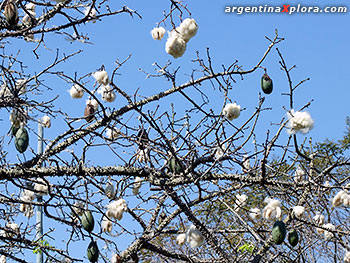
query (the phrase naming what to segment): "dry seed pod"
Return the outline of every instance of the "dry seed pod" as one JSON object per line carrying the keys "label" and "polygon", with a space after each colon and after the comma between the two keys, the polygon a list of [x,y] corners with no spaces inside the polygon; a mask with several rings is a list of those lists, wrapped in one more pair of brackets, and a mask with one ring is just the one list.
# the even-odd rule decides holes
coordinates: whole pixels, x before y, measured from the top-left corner
{"label": "dry seed pod", "polygon": [[85,119],[87,122],[91,122],[93,119],[94,118],[95,110],[93,106],[94,105],[88,104],[87,104],[84,111],[84,115]]}

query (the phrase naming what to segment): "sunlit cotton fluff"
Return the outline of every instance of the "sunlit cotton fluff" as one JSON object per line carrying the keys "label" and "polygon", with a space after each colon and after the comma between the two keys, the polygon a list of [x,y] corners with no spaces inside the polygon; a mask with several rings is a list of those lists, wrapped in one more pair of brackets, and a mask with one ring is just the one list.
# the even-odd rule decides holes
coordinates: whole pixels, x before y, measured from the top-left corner
{"label": "sunlit cotton fluff", "polygon": [[19,234],[20,232],[20,230],[18,224],[14,223],[7,223],[6,225],[6,229],[1,231],[1,236],[9,238],[14,237],[14,236]]}
{"label": "sunlit cotton fluff", "polygon": [[261,210],[258,208],[251,208],[249,211],[249,215],[251,219],[256,220],[260,218],[261,216]]}
{"label": "sunlit cotton fluff", "polygon": [[305,171],[299,166],[298,166],[294,174],[294,180],[296,183],[299,182],[303,181],[303,179],[305,175]]}
{"label": "sunlit cotton fluff", "polygon": [[87,7],[86,7],[84,11],[84,15],[87,16],[88,16],[89,19],[93,19],[94,20],[90,20],[94,23],[96,23],[96,19],[94,19],[96,16],[97,12],[95,8]]}
{"label": "sunlit cotton fluff", "polygon": [[112,221],[105,217],[103,217],[103,219],[101,223],[101,227],[103,232],[107,232],[109,233],[111,232],[113,228],[113,224]]}
{"label": "sunlit cotton fluff", "polygon": [[223,113],[228,120],[232,121],[233,119],[237,119],[240,115],[241,106],[235,103],[229,103],[228,105],[227,103],[223,110]]}
{"label": "sunlit cotton fluff", "polygon": [[332,201],[332,205],[335,207],[337,207],[343,204],[344,198],[348,198],[347,197],[348,194],[343,190],[339,191],[333,198]]}
{"label": "sunlit cotton fluff", "polygon": [[107,102],[114,102],[116,95],[114,91],[110,86],[111,85],[102,85],[98,90],[97,92],[102,96],[102,100],[106,101]]}
{"label": "sunlit cotton fluff", "polygon": [[27,85],[26,87],[27,79],[18,79],[16,82],[16,89],[18,90],[18,94],[21,95],[25,94],[27,90]]}
{"label": "sunlit cotton fluff", "polygon": [[[314,221],[316,225],[320,226],[324,224],[325,222],[325,216],[320,213],[321,212],[316,212],[316,214],[313,218]],[[318,228],[317,226],[316,231],[320,234],[321,234],[325,231],[321,228]]]}
{"label": "sunlit cotton fluff", "polygon": [[175,58],[181,57],[185,52],[186,50],[186,43],[182,36],[174,30],[172,30],[169,34],[165,47],[166,52],[171,55]]}
{"label": "sunlit cotton fluff", "polygon": [[186,237],[187,239],[186,233],[181,233],[183,234],[179,234],[176,239],[176,243],[181,246],[186,242]]}
{"label": "sunlit cotton fluff", "polygon": [[73,99],[77,99],[82,98],[84,94],[84,90],[80,85],[76,84],[74,84],[69,91],[70,95]]}
{"label": "sunlit cotton fluff", "polygon": [[107,211],[106,213],[108,217],[113,218],[119,220],[121,220],[123,216],[123,213],[127,211],[127,205],[125,200],[123,199],[118,199],[120,200],[113,201],[109,204],[107,206]]}
{"label": "sunlit cotton fluff", "polygon": [[193,225],[191,225],[186,234],[187,238],[186,241],[190,244],[191,248],[196,248],[202,245],[204,241],[204,237],[200,231],[196,229],[197,228]]}
{"label": "sunlit cotton fluff", "polygon": [[93,76],[98,83],[102,85],[108,85],[109,83],[109,78],[107,72],[104,70],[100,70],[102,71],[98,71],[93,74]]}
{"label": "sunlit cotton fluff", "polygon": [[274,218],[279,219],[283,218],[282,217],[282,211],[280,207],[281,203],[279,200],[268,198],[266,198],[264,202],[268,204],[263,208],[263,218],[267,219],[269,220]]}
{"label": "sunlit cotton fluff", "polygon": [[[326,231],[325,229],[324,232],[324,236],[325,240],[330,240],[334,235],[331,231],[335,231],[335,229],[336,229],[334,225],[330,223],[323,225],[323,228],[327,229]],[[328,231],[327,230],[330,230]]]}
{"label": "sunlit cotton fluff", "polygon": [[27,111],[23,110],[24,109],[19,109],[13,108],[10,114],[10,116],[9,118],[12,125],[16,127],[24,126],[27,122],[28,116]]}
{"label": "sunlit cotton fluff", "polygon": [[140,177],[135,177],[135,180],[133,185],[133,189],[132,191],[134,195],[140,194],[139,193],[139,191],[142,185],[142,178]]}
{"label": "sunlit cotton fluff", "polygon": [[34,184],[34,188],[37,192],[36,194],[43,196],[43,195],[47,195],[48,193],[48,186],[44,179],[40,178],[38,178],[36,183]]}
{"label": "sunlit cotton fluff", "polygon": [[163,37],[166,31],[163,27],[156,27],[158,28],[153,28],[151,32],[152,38],[155,40],[161,40]]}
{"label": "sunlit cotton fluff", "polygon": [[111,263],[120,263],[121,261],[120,260],[120,256],[118,254],[114,253],[112,256],[111,261]]}
{"label": "sunlit cotton fluff", "polygon": [[44,127],[49,128],[51,127],[51,118],[47,115],[46,115],[42,117],[41,122]]}
{"label": "sunlit cotton fluff", "polygon": [[350,263],[350,252],[348,251],[347,250],[344,256],[344,263]]}
{"label": "sunlit cotton fluff", "polygon": [[7,261],[6,260],[6,256],[5,255],[1,255],[0,258],[0,263],[6,263]]}
{"label": "sunlit cotton fluff", "polygon": [[20,206],[20,211],[27,217],[31,217],[34,215],[34,211],[32,206],[33,205],[29,203],[34,200],[35,196],[34,192],[25,189],[21,194],[21,198],[20,196],[21,201],[25,202],[27,203],[21,203]]}
{"label": "sunlit cotton fluff", "polygon": [[118,138],[120,134],[120,132],[117,128],[113,127],[114,128],[107,128],[106,131],[106,137],[111,140],[114,140]]}
{"label": "sunlit cotton fluff", "polygon": [[290,134],[294,134],[298,132],[301,132],[305,134],[310,131],[313,127],[314,126],[314,122],[308,112],[301,112],[297,111],[296,113],[293,109],[291,111],[287,113],[287,115],[289,119],[288,126],[289,128],[288,133]]}
{"label": "sunlit cotton fluff", "polygon": [[96,111],[98,110],[99,106],[98,102],[96,101],[98,100],[93,99],[90,99],[86,100],[86,105],[90,104],[94,109]]}
{"label": "sunlit cotton fluff", "polygon": [[300,218],[304,215],[305,211],[305,208],[302,206],[295,206],[293,207],[293,211],[294,215],[298,218]]}
{"label": "sunlit cotton fluff", "polygon": [[31,26],[32,25],[32,21],[31,17],[35,18],[36,15],[35,8],[36,7],[35,4],[31,3],[27,3],[29,4],[26,4],[25,8],[27,11],[24,16],[22,20],[23,24],[27,26]]}
{"label": "sunlit cotton fluff", "polygon": [[248,197],[247,195],[243,194],[242,195],[238,194],[234,197],[236,197],[234,210],[237,211],[239,211],[240,208],[246,205]]}
{"label": "sunlit cotton fluff", "polygon": [[223,157],[225,153],[226,147],[225,145],[220,146],[222,147],[218,146],[216,147],[215,152],[215,159],[217,160]]}
{"label": "sunlit cotton fluff", "polygon": [[179,27],[178,27],[175,29],[179,32],[186,43],[193,37],[195,36],[198,30],[198,26],[195,20],[190,18],[185,18],[187,19],[183,20]]}
{"label": "sunlit cotton fluff", "polygon": [[140,162],[141,162],[145,163],[149,161],[149,149],[147,148],[143,148],[145,149],[138,149],[136,155],[136,159]]}

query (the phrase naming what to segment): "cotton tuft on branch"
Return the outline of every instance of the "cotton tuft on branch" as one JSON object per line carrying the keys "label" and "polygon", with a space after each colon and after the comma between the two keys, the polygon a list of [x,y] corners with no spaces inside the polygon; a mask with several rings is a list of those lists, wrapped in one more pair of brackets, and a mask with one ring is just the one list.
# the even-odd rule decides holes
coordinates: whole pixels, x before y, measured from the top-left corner
{"label": "cotton tuft on branch", "polygon": [[227,103],[223,110],[223,113],[228,120],[233,121],[231,120],[236,119],[240,116],[240,112],[241,108],[240,105],[239,105],[235,103],[229,103],[228,105]]}
{"label": "cotton tuft on branch", "polygon": [[297,111],[295,112],[293,108],[291,111],[287,113],[287,115],[289,119],[288,126],[289,128],[288,133],[290,134],[294,134],[298,132],[301,132],[305,134],[309,132],[313,127],[314,126],[314,122],[308,112],[301,112]]}
{"label": "cotton tuft on branch", "polygon": [[156,27],[158,28],[153,28],[151,32],[152,38],[155,40],[161,40],[163,37],[166,31],[163,27]]}

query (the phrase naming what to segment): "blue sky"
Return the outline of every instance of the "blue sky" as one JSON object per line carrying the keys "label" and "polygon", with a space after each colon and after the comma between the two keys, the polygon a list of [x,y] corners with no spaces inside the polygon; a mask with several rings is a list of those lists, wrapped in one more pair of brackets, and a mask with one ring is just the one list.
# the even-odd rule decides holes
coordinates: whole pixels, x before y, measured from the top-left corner
{"label": "blue sky", "polygon": [[[183,57],[174,59],[164,51],[166,37],[161,41],[154,41],[150,34],[152,28],[163,19],[162,12],[169,9],[168,0],[135,1],[114,1],[110,5],[118,8],[126,5],[131,9],[136,10],[142,15],[142,19],[123,14],[108,18],[98,24],[89,23],[80,29],[88,34],[93,45],[76,42],[70,43],[61,35],[51,35],[47,37],[45,43],[50,50],[39,47],[40,61],[36,60],[31,51],[36,45],[20,40],[14,41],[9,50],[16,51],[21,50],[20,58],[29,66],[28,72],[38,72],[45,65],[51,63],[55,56],[57,48],[67,54],[84,48],[82,54],[54,69],[81,76],[94,71],[104,64],[108,72],[112,71],[116,59],[123,60],[132,53],[131,58],[120,71],[115,83],[130,94],[139,88],[142,95],[150,95],[170,88],[169,83],[161,79],[147,79],[139,69],[154,73],[153,62],[164,65],[169,59],[172,63],[171,68],[180,67],[178,85],[190,79],[187,75],[197,66],[190,61],[196,58],[196,50],[204,58],[208,47],[217,71],[221,70],[221,64],[229,65],[237,59],[244,69],[250,69],[258,62],[269,44],[265,36],[273,37],[275,28],[285,40],[278,46],[289,66],[298,65],[292,73],[294,83],[309,77],[309,81],[296,91],[295,105],[297,109],[313,99],[313,103],[308,110],[315,121],[315,127],[309,134],[315,141],[327,138],[338,139],[343,135],[348,108],[350,75],[348,71],[350,36],[348,32],[349,14],[249,14],[241,15],[224,13],[225,5],[233,6],[269,4],[273,5],[286,4],[289,2],[275,1],[187,1],[188,7],[199,26],[198,33],[189,43]],[[280,71],[278,53],[274,49],[263,63],[274,82],[274,92],[267,97],[265,106],[274,108],[262,117],[262,132],[258,135],[263,139],[271,122],[279,122],[285,113],[283,106],[288,107],[288,98],[279,94],[288,91],[288,83],[284,72]],[[230,94],[231,99],[246,108],[237,123],[243,123],[246,117],[254,111],[260,90],[260,80],[263,70],[259,70],[245,77],[243,81],[239,79]],[[78,117],[82,115],[86,97],[82,100],[72,100],[67,91],[70,87],[63,81],[48,77],[44,82],[53,90],[46,93],[39,99],[45,99],[60,95],[56,107],[65,111],[72,117]],[[53,139],[64,130],[64,123],[59,119],[53,121],[53,128],[45,130],[47,138]],[[212,99],[210,107],[219,113],[224,99],[218,94],[210,94]],[[334,5],[333,1],[311,1],[292,1],[288,3],[323,6]],[[181,113],[182,102],[175,95],[160,105],[165,108],[174,103]],[[5,124],[3,133],[7,132],[9,126],[8,115],[2,111],[1,116]],[[125,106],[125,100],[117,98],[113,107]],[[101,164],[105,158],[103,153],[100,158],[92,159],[92,164]],[[31,145],[36,150],[36,139],[32,133]],[[336,1],[337,5],[347,5],[348,1]],[[88,85],[92,87],[94,79],[90,76]],[[213,92],[206,83],[202,89]],[[164,26],[168,30],[172,29],[168,21]],[[15,149],[11,143],[7,150]],[[31,153],[26,153],[27,158],[31,157]],[[10,155],[14,158],[13,150]],[[175,18],[177,25],[179,20]]]}

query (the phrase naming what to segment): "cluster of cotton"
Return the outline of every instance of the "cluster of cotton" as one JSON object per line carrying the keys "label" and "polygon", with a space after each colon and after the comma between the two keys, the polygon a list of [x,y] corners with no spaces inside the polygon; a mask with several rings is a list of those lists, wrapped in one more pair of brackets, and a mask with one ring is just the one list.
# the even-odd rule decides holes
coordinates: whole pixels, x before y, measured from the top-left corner
{"label": "cluster of cotton", "polygon": [[294,174],[294,180],[296,183],[299,182],[303,181],[305,174],[305,172],[302,167],[298,166]]}
{"label": "cluster of cotton", "polygon": [[187,239],[186,240],[190,245],[192,248],[196,248],[202,245],[204,241],[204,237],[200,231],[196,229],[197,228],[193,225],[191,225],[186,234],[187,235]]}
{"label": "cluster of cotton", "polygon": [[38,192],[36,194],[43,196],[43,195],[47,195],[48,193],[48,186],[47,182],[43,179],[42,178],[38,178],[36,181],[36,183],[34,185],[34,190]]}
{"label": "cluster of cotton", "polygon": [[256,220],[260,218],[261,216],[261,210],[258,208],[251,208],[249,211],[249,216],[254,220]]}
{"label": "cluster of cotton", "polygon": [[0,263],[6,263],[7,261],[6,260],[6,256],[2,255],[0,257]]}
{"label": "cluster of cotton", "polygon": [[89,99],[87,100],[86,101],[86,105],[91,105],[95,112],[96,111],[97,111],[99,107],[99,104],[97,100],[93,99]]}
{"label": "cluster of cotton", "polygon": [[102,100],[106,101],[107,102],[113,102],[115,100],[116,96],[116,95],[113,89],[107,84],[108,85],[103,85],[99,88],[97,92],[102,96]]}
{"label": "cluster of cotton", "polygon": [[127,205],[125,200],[123,199],[118,199],[120,200],[113,201],[109,204],[107,206],[107,210],[106,215],[111,218],[118,219],[116,220],[121,220],[123,216],[123,213],[127,211]]}
{"label": "cluster of cotton", "polygon": [[136,159],[140,162],[144,162],[145,163],[149,161],[149,149],[147,148],[142,148],[144,149],[139,148],[137,151],[136,155]]}
{"label": "cluster of cotton", "polygon": [[111,263],[121,263],[121,261],[120,256],[116,253],[115,252],[112,256],[111,261]]}
{"label": "cluster of cotton", "polygon": [[84,15],[88,17],[88,18],[93,20],[90,20],[94,23],[96,23],[96,18],[95,20],[97,12],[95,8],[91,7],[93,8],[89,7],[86,7],[84,11]]}
{"label": "cluster of cotton", "polygon": [[17,109],[16,108],[12,109],[12,110],[9,118],[12,125],[16,127],[24,126],[27,122],[28,116],[27,111],[26,111],[22,109]]}
{"label": "cluster of cotton", "polygon": [[156,27],[158,28],[153,28],[151,32],[152,38],[155,40],[161,40],[163,37],[166,31],[163,27]]}
{"label": "cluster of cotton", "polygon": [[288,133],[290,134],[294,134],[297,132],[301,132],[305,134],[310,131],[313,127],[314,126],[314,122],[308,112],[302,112],[296,111],[296,112],[292,109],[291,111],[287,113],[289,119],[288,126],[289,128]]}
{"label": "cluster of cotton", "polygon": [[350,263],[350,252],[348,251],[347,250],[344,256],[344,263]]}
{"label": "cluster of cotton", "polygon": [[111,128],[107,128],[106,131],[106,137],[111,140],[115,140],[119,137],[120,133],[120,132],[117,128],[113,127]]}
{"label": "cluster of cotton", "polygon": [[107,232],[110,233],[112,231],[113,227],[112,221],[108,219],[108,218],[104,216],[102,220],[101,227],[103,232]]}
{"label": "cluster of cotton", "polygon": [[74,84],[69,91],[70,95],[73,99],[78,99],[83,97],[84,93],[84,89],[78,84]]}
{"label": "cluster of cotton", "polygon": [[230,104],[226,104],[223,110],[223,113],[226,118],[231,121],[234,119],[236,119],[240,116],[241,106],[235,103],[228,103]]}
{"label": "cluster of cotton", "polygon": [[167,40],[165,49],[167,53],[171,55],[175,58],[181,57],[184,53],[186,49],[187,42],[194,36],[196,35],[198,29],[198,25],[194,19],[186,18],[180,25],[180,26],[170,32]]}
{"label": "cluster of cotton", "polygon": [[243,164],[243,172],[248,172],[250,168],[250,158],[249,160],[248,156],[245,155],[243,161],[244,159]]}
{"label": "cluster of cotton", "polygon": [[5,229],[6,230],[1,230],[1,231],[0,235],[7,238],[11,238],[20,233],[20,230],[18,224],[14,223],[7,223]]}
{"label": "cluster of cotton", "polygon": [[328,230],[324,230],[324,236],[325,240],[330,240],[334,235],[332,231],[335,231],[336,229],[334,225],[330,223],[326,224],[324,224],[323,227],[324,228]]}
{"label": "cluster of cotton", "polygon": [[202,245],[204,241],[204,237],[200,231],[196,229],[196,227],[192,224],[188,230],[185,232],[187,233],[179,234],[176,239],[177,244],[182,245],[186,242],[187,242],[190,244],[191,248],[196,248]]}
{"label": "cluster of cotton", "polygon": [[110,83],[108,75],[106,71],[105,70],[101,70],[96,72],[93,74],[93,76],[97,82],[101,85],[108,85]]}
{"label": "cluster of cotton", "polygon": [[11,90],[7,87],[8,86],[4,84],[0,86],[0,97],[7,97],[12,96]]}
{"label": "cluster of cotton", "polygon": [[[314,221],[316,225],[320,226],[324,224],[325,222],[325,216],[320,213],[321,212],[316,212],[316,214],[313,218]],[[316,231],[320,234],[322,234],[324,230],[321,228],[316,228]]]}
{"label": "cluster of cotton", "polygon": [[238,194],[234,197],[236,197],[234,209],[236,212],[240,210],[239,209],[247,204],[247,202],[248,196],[244,194],[240,195],[241,194]]}
{"label": "cluster of cotton", "polygon": [[25,12],[25,14],[22,20],[23,24],[27,26],[32,26],[34,20],[36,15],[35,8],[36,7],[35,4],[31,3],[27,3],[29,4],[26,4],[25,8],[27,12]]}
{"label": "cluster of cotton", "polygon": [[292,209],[293,213],[297,218],[301,218],[303,216],[305,212],[305,208],[302,206],[297,205],[299,206],[294,206]]}
{"label": "cluster of cotton", "polygon": [[132,191],[134,195],[137,195],[138,194],[140,189],[142,185],[142,178],[140,177],[135,177],[135,180],[133,185],[133,189]]}
{"label": "cluster of cotton", "polygon": [[342,190],[336,194],[332,200],[332,205],[335,207],[337,207],[341,205],[348,206],[350,206],[350,196],[346,191]]}
{"label": "cluster of cotton", "polygon": [[42,123],[43,127],[50,128],[51,126],[51,119],[48,115],[44,115],[46,116],[43,116],[41,120],[41,125]]}
{"label": "cluster of cotton", "polygon": [[33,205],[29,203],[34,200],[35,196],[34,192],[33,192],[29,190],[25,189],[21,194],[21,198],[20,196],[21,201],[26,202],[20,204],[20,211],[27,217],[32,217],[34,213],[34,211],[32,206]]}
{"label": "cluster of cotton", "polygon": [[215,159],[217,160],[223,157],[226,149],[226,146],[224,145],[220,145],[222,146],[217,146],[215,150]]}
{"label": "cluster of cotton", "polygon": [[27,81],[26,79],[18,79],[16,82],[16,90],[17,90],[19,95],[22,95],[26,93],[27,89],[26,85]]}
{"label": "cluster of cotton", "polygon": [[268,220],[275,218],[280,220],[282,217],[281,203],[279,200],[268,198],[267,197],[264,201],[267,205],[264,207],[263,212],[263,217],[266,219],[270,219]]}

